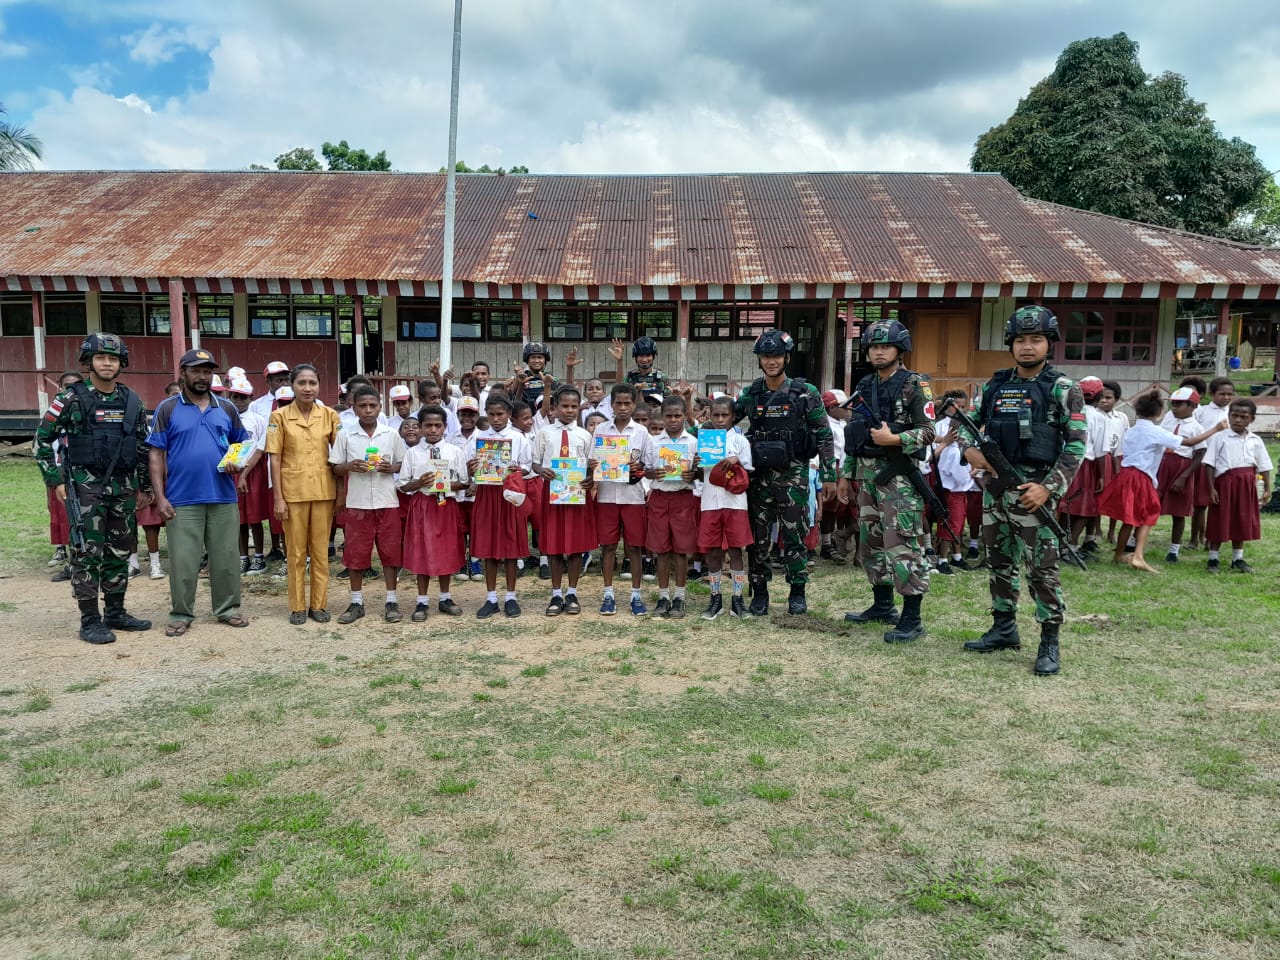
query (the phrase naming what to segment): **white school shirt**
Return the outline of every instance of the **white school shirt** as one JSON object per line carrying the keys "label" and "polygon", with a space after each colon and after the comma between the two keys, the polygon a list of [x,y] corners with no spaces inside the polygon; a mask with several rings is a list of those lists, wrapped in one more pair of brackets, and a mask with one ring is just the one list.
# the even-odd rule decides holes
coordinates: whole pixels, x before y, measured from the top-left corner
{"label": "white school shirt", "polygon": [[828,415],[828,423],[833,435],[833,440],[835,449],[836,461],[839,464],[843,464],[845,457],[845,427],[848,421],[843,421]]}
{"label": "white school shirt", "polygon": [[1108,445],[1111,435],[1110,421],[1108,415],[1104,414],[1097,410],[1096,406],[1086,404],[1084,410],[1086,417],[1087,432],[1084,459],[1089,460],[1096,460],[1107,455],[1110,451]]}
{"label": "white school shirt", "polygon": [[268,421],[274,405],[274,397],[270,392],[260,397],[254,399],[249,406],[249,411],[254,413],[263,418],[264,421]]}
{"label": "white school shirt", "polygon": [[[650,438],[648,430],[633,420],[629,422],[626,428],[619,428],[613,418],[598,425],[595,436],[625,436],[629,437],[632,459],[638,459],[643,465],[646,461]],[[598,502],[628,505],[643,505],[646,501],[646,491],[642,483],[626,483],[615,481],[601,481],[596,484]]]}
{"label": "white school shirt", "polygon": [[[351,406],[339,413],[339,418],[341,426],[345,429],[353,428],[358,428],[359,424],[359,417],[357,412]],[[381,426],[388,426],[389,422],[386,416],[381,411],[378,415],[378,424]]]}
{"label": "white school shirt", "polygon": [[[469,480],[466,460],[462,449],[441,439],[439,443],[432,445],[423,442],[412,448],[406,453],[398,479],[398,486],[402,488],[409,482],[417,479],[429,471],[431,459],[447,460],[449,464],[448,471],[450,487],[456,482],[466,484]],[[445,493],[446,498],[459,499],[462,492],[451,489]],[[432,495],[428,489],[424,487],[413,491],[404,491],[409,495],[420,493]]]}
{"label": "white school shirt", "polygon": [[1103,414],[1107,419],[1108,429],[1106,443],[1106,451],[1111,454],[1120,455],[1124,437],[1129,429],[1131,429],[1127,416],[1119,410],[1113,410],[1107,414]]}
{"label": "white school shirt", "polygon": [[[713,510],[748,510],[746,492],[734,494],[725,488],[712,483],[709,478],[713,467],[703,467],[702,472],[704,480],[701,484],[701,507],[702,511]],[[726,433],[726,457],[737,457],[743,469],[751,472],[754,468],[749,444],[744,436],[729,429]]]}
{"label": "white school shirt", "polygon": [[1132,467],[1140,470],[1148,475],[1154,485],[1158,486],[1157,480],[1159,465],[1166,449],[1173,449],[1182,445],[1182,437],[1177,436],[1146,419],[1139,418],[1131,428],[1125,433],[1121,449],[1124,467]]}
{"label": "white school shirt", "polygon": [[1195,417],[1202,427],[1201,433],[1207,431],[1228,418],[1229,406],[1219,406],[1211,401],[1207,404],[1198,406],[1194,412]]}
{"label": "white school shirt", "polygon": [[593,441],[591,434],[576,424],[564,425],[558,422],[542,428],[535,437],[532,456],[534,464],[549,468],[551,459],[560,458],[564,431],[568,431],[569,447],[568,457],[591,457]]}
{"label": "white school shirt", "polygon": [[[677,437],[671,437],[665,429],[658,437],[652,437],[644,461],[647,477],[651,470],[655,475],[662,467],[660,452],[663,442],[682,442],[688,445],[691,455],[696,456],[697,441],[695,436],[683,429]],[[675,492],[692,489],[694,481],[684,481],[683,479],[663,480],[653,479],[650,489],[665,492]]]}
{"label": "white school shirt", "polygon": [[[978,489],[967,464],[963,459],[958,444],[951,443],[939,451],[935,450],[937,469],[944,490],[955,492],[970,492]],[[952,417],[946,417],[936,422],[935,435],[936,439],[945,439],[950,433],[952,425]]]}
{"label": "white school shirt", "polygon": [[[458,401],[463,397],[460,387],[456,384],[450,384],[450,397],[446,406],[456,414]],[[486,385],[480,392],[480,396],[477,398],[480,410],[482,414],[485,409],[490,391],[490,387]]]}
{"label": "white school shirt", "polygon": [[[378,424],[370,436],[356,421],[355,428],[340,430],[330,451],[329,460],[330,464],[341,464],[364,458],[367,448],[377,447],[380,457],[394,463],[402,462],[407,452],[403,439],[385,424]],[[347,473],[346,507],[367,510],[398,508],[394,475],[373,471],[362,473]]]}
{"label": "white school shirt", "polygon": [[1215,478],[1232,469],[1251,466],[1258,472],[1264,473],[1272,471],[1273,465],[1264,443],[1258,435],[1248,430],[1243,434],[1239,434],[1232,430],[1226,430],[1216,434],[1208,440],[1203,465],[1213,468]]}
{"label": "white school shirt", "polygon": [[[453,409],[448,405],[444,403],[438,404],[445,410],[445,437],[460,431],[460,423]],[[423,407],[420,405],[418,409],[412,414],[415,418],[419,418]]]}
{"label": "white school shirt", "polygon": [[610,398],[606,395],[599,403],[592,403],[583,398],[580,405],[579,416],[579,422],[584,424],[587,417],[596,412],[602,413],[608,419],[612,419],[612,410]]}
{"label": "white school shirt", "polygon": [[[1164,429],[1180,437],[1197,436],[1205,432],[1205,428],[1196,420],[1194,413],[1189,417],[1181,419],[1175,418],[1171,411],[1165,414],[1160,426]],[[1203,442],[1193,447],[1181,446],[1172,451],[1183,458],[1190,459],[1196,450],[1205,450],[1207,442]]]}

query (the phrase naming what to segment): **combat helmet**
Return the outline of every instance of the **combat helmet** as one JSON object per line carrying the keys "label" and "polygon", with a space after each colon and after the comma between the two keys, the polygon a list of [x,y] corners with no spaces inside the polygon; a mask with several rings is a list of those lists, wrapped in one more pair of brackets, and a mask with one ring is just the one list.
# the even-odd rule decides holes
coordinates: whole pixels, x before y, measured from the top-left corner
{"label": "combat helmet", "polygon": [[641,336],[635,340],[632,346],[632,358],[644,355],[656,356],[657,352],[657,346],[655,341],[652,337],[646,336]]}
{"label": "combat helmet", "polygon": [[869,325],[863,333],[862,342],[864,348],[874,345],[891,345],[897,347],[900,352],[909,352],[912,348],[911,336],[906,326],[897,320],[888,321],[882,320]]}
{"label": "combat helmet", "polygon": [[541,342],[534,341],[525,345],[522,352],[522,360],[527,363],[530,358],[535,355],[540,355],[544,357],[549,364],[551,357],[551,352],[548,345]]}
{"label": "combat helmet", "polygon": [[129,364],[127,347],[121,338],[113,333],[96,332],[89,335],[82,343],[79,354],[79,363],[84,364],[89,363],[95,354],[105,354],[118,357],[122,368],[126,368]]}
{"label": "combat helmet", "polygon": [[753,351],[755,355],[788,355],[794,350],[795,344],[793,338],[785,332],[774,328],[769,328],[759,335],[754,344]]}
{"label": "combat helmet", "polygon": [[1042,333],[1046,335],[1050,343],[1057,343],[1060,338],[1058,322],[1056,316],[1044,306],[1029,305],[1018,308],[1009,318],[1005,326],[1004,339],[1005,346],[1011,346],[1016,337],[1029,334]]}

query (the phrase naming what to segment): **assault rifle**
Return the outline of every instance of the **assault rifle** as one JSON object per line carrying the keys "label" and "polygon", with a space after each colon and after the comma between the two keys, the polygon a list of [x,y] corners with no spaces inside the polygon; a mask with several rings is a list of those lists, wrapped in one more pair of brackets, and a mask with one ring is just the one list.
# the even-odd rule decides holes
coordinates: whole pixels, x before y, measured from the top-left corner
{"label": "assault rifle", "polygon": [[[875,475],[874,482],[880,486],[896,476],[903,476],[951,536],[953,542],[960,543],[960,539],[949,523],[949,512],[933,488],[925,479],[915,461],[900,449],[886,448],[886,466]],[[874,427],[883,426],[883,421],[872,409],[860,394],[856,394],[847,405],[857,415]]]}
{"label": "assault rifle", "polygon": [[[998,443],[984,433],[971,417],[954,405],[954,399],[947,399],[939,411],[940,416],[946,416],[948,410],[973,437],[979,450],[993,469],[995,475],[989,478],[986,487],[995,497],[1000,497],[1006,491],[1028,482],[1027,478],[1010,462]],[[1086,562],[1071,543],[1068,535],[1047,504],[1035,510],[1032,514],[1055,535],[1059,542],[1059,553],[1083,571],[1088,569]]]}
{"label": "assault rifle", "polygon": [[64,437],[62,453],[62,476],[65,493],[65,505],[68,517],[70,533],[70,545],[79,551],[83,551],[85,544],[83,529],[83,513],[68,457],[68,453]]}

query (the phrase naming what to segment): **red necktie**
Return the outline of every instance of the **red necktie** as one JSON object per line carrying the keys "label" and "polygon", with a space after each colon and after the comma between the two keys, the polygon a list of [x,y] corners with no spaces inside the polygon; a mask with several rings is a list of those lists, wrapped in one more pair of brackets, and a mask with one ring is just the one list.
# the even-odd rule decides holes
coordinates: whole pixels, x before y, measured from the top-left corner
{"label": "red necktie", "polygon": [[570,456],[570,452],[569,435],[567,429],[563,429],[561,442],[560,455],[562,458],[566,458]]}

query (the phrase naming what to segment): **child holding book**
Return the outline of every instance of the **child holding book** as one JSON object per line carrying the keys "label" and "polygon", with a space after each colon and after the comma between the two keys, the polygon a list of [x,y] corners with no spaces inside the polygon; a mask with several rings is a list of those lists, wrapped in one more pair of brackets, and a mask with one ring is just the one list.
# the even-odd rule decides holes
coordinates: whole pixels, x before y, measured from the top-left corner
{"label": "child holding book", "polygon": [[[596,525],[592,505],[586,493],[592,483],[586,465],[591,453],[592,436],[578,424],[580,397],[576,387],[560,386],[552,397],[552,408],[556,421],[540,430],[535,441],[533,455],[534,471],[546,484],[542,501],[539,534],[541,557],[549,559],[552,593],[545,615],[580,614],[581,608],[577,595],[577,584],[582,571],[583,557],[597,545]],[[585,477],[578,491],[561,490],[556,466],[564,470],[580,469]],[[568,593],[562,591],[567,557]],[[559,502],[558,494],[567,499],[582,499],[577,503]]]}
{"label": "child holding book", "polygon": [[[661,403],[662,434],[650,441],[644,463],[646,474],[653,480],[646,510],[645,547],[656,556],[659,591],[655,614],[660,617],[684,618],[685,614],[687,575],[690,556],[697,552],[698,501],[694,494],[696,438],[686,428],[687,407],[683,398],[673,394]],[[675,582],[674,597],[670,588],[673,572]]]}
{"label": "child holding book", "polygon": [[[1272,496],[1273,465],[1262,439],[1249,429],[1256,415],[1256,404],[1252,399],[1238,398],[1229,403],[1227,422],[1229,429],[1218,433],[1209,440],[1203,463],[1211,504],[1208,513],[1205,534],[1209,549],[1208,569],[1212,574],[1219,571],[1219,549],[1223,542],[1230,541],[1233,549],[1231,572],[1252,573],[1252,567],[1244,560],[1244,542],[1261,539],[1260,509]],[[1255,484],[1259,473],[1263,478],[1263,489],[1260,495]]]}
{"label": "child holding book", "polygon": [[725,439],[723,457],[718,463],[701,465],[704,474],[698,525],[698,547],[705,554],[710,578],[711,599],[701,618],[713,621],[723,610],[721,588],[724,559],[727,551],[732,582],[731,615],[744,620],[747,616],[743,593],[746,582],[744,549],[753,542],[747,504],[746,484],[748,471],[753,469],[749,443],[743,435],[734,430],[734,402],[731,397],[722,396],[712,401],[710,413],[710,429],[699,432],[704,444],[711,440],[707,435],[723,431]]}
{"label": "child holding book", "polygon": [[430,579],[436,576],[439,586],[438,611],[445,615],[460,616],[462,611],[452,600],[450,591],[451,577],[464,561],[463,530],[457,497],[469,484],[468,467],[462,449],[444,441],[447,418],[444,407],[433,405],[423,408],[419,415],[422,441],[408,450],[399,475],[399,490],[410,499],[404,542],[404,566],[417,576],[417,600],[410,620],[421,623],[428,618]]}
{"label": "child holding book", "polygon": [[[617,613],[613,582],[618,542],[625,536],[627,557],[632,571],[630,609],[634,617],[648,615],[639,587],[642,566],[641,547],[645,539],[645,492],[640,483],[644,476],[643,464],[650,440],[647,429],[632,419],[637,392],[632,384],[614,384],[610,396],[613,417],[599,425],[594,436],[593,457],[588,466],[596,480],[597,501],[596,506],[597,538],[602,555],[603,597],[599,613],[608,617]],[[626,478],[599,473],[601,449],[610,444],[617,448],[625,447],[628,455]]]}
{"label": "child holding book", "polygon": [[380,418],[381,402],[377,389],[367,384],[359,384],[350,391],[350,400],[357,419],[356,425],[343,427],[335,438],[329,457],[335,475],[346,480],[343,562],[350,573],[351,603],[337,621],[344,625],[364,617],[363,573],[371,567],[372,553],[375,546],[383,566],[385,587],[384,620],[390,624],[402,620],[398,605],[397,578],[402,561],[403,531],[394,476],[400,469],[407,451],[400,434]]}
{"label": "child holding book", "polygon": [[[486,619],[501,611],[509,618],[519,617],[521,612],[516,593],[517,561],[527,556],[529,548],[527,523],[504,495],[503,481],[506,475],[521,472],[531,465],[531,448],[524,435],[509,424],[513,405],[504,395],[491,392],[485,408],[490,427],[473,435],[464,452],[475,498],[471,526],[472,554],[483,562],[486,587],[486,601],[477,612],[477,619]],[[506,589],[505,601],[500,609],[497,600],[497,575],[500,564],[504,568]]]}

